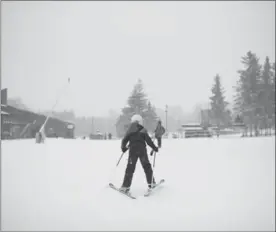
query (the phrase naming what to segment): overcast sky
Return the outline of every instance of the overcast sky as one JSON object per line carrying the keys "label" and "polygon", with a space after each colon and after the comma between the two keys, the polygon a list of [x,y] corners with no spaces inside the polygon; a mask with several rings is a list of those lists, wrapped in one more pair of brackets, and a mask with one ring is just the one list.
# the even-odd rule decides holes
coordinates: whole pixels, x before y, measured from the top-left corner
{"label": "overcast sky", "polygon": [[7,2],[1,2],[1,88],[8,88],[9,97],[21,97],[25,104],[35,110],[51,109],[55,103],[59,91],[66,87],[68,76],[72,79],[57,106],[56,110],[73,109],[77,115],[90,116],[106,115],[111,108],[119,111],[126,103],[127,98],[138,78],[143,80],[148,97],[156,107],[164,108],[165,104],[172,105],[181,105],[184,111],[191,111],[195,104],[208,101],[214,76],[218,73],[222,76],[222,83],[226,91],[227,100],[231,102],[233,93],[232,87],[238,79],[237,70],[242,67],[239,59],[250,50],[258,55],[263,64],[266,55],[275,62],[275,2],[190,2],[186,1],[178,2],[163,1],[157,2],[88,2],[57,2],[53,1],[41,2]]}

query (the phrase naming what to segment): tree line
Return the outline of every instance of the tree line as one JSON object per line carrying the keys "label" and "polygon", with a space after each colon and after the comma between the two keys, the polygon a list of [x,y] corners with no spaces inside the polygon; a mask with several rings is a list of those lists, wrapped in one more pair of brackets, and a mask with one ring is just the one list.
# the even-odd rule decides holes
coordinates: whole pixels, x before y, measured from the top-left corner
{"label": "tree line", "polygon": [[[264,64],[261,66],[259,59],[255,53],[249,51],[248,53],[240,58],[244,68],[237,71],[238,76],[238,80],[234,89],[235,94],[234,97],[234,104],[232,110],[228,107],[229,103],[225,99],[225,92],[221,83],[221,78],[219,74],[216,75],[214,79],[214,83],[211,89],[210,106],[210,121],[218,127],[226,127],[232,124],[232,118],[234,117],[234,123],[244,124],[246,131],[252,136],[254,131],[257,136],[261,128],[264,129],[266,134],[270,131],[271,127],[275,125],[275,62],[271,64],[269,57],[266,57]],[[233,114],[233,116],[229,115]]]}
{"label": "tree line", "polygon": [[[222,85],[222,78],[218,73],[214,78],[214,83],[211,88],[210,105],[210,109],[207,110],[207,116],[203,113],[201,123],[206,126],[214,125],[219,128],[231,127],[237,125],[244,125],[247,132],[252,136],[254,131],[256,136],[261,129],[265,129],[266,134],[270,132],[271,127],[275,126],[275,62],[271,63],[269,57],[266,57],[264,64],[262,66],[256,54],[250,51],[241,57],[242,69],[237,70],[238,80],[234,88],[234,104],[232,110],[225,98],[225,91]],[[148,100],[147,95],[144,91],[142,80],[140,78],[135,85],[126,102],[126,106],[121,109],[121,114],[117,117],[102,119],[98,119],[91,117],[87,118],[83,117],[79,118],[75,116],[73,111],[65,112],[54,112],[54,116],[61,119],[73,121],[76,124],[77,134],[86,134],[90,132],[92,128],[93,120],[96,128],[103,131],[107,129],[114,133],[116,128],[117,137],[122,137],[125,133],[130,122],[131,117],[135,114],[140,114],[144,120],[144,125],[151,134],[155,130],[158,118],[155,106]],[[18,106],[23,107],[22,101],[16,101],[12,102]]]}

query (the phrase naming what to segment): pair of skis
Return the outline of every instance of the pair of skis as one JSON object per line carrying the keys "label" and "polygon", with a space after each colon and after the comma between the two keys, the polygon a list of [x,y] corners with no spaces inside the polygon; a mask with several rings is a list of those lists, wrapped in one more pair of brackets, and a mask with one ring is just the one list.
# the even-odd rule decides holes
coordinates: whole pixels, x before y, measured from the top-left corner
{"label": "pair of skis", "polygon": [[[127,193],[122,191],[120,191],[120,189],[113,184],[111,183],[109,183],[109,188],[110,186],[113,190],[117,191],[122,194],[132,199],[138,199],[130,193],[128,191]],[[156,185],[154,188],[148,189],[144,195],[144,197],[148,197],[155,191],[156,191],[161,184],[165,182],[164,178],[163,180],[162,178]]]}

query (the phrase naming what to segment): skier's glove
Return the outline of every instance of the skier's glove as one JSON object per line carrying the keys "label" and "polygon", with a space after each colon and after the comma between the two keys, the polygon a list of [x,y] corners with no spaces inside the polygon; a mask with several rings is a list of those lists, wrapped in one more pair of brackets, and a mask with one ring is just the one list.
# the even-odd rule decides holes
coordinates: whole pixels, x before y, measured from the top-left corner
{"label": "skier's glove", "polygon": [[156,146],[150,153],[151,157],[154,153],[154,152],[158,152],[158,148]]}
{"label": "skier's glove", "polygon": [[122,147],[121,149],[124,154],[128,149],[127,147]]}

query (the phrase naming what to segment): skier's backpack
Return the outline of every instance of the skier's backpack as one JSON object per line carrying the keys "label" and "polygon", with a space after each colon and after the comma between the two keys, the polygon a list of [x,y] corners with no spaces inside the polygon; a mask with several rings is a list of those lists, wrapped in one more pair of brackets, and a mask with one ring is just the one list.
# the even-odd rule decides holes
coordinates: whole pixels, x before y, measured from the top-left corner
{"label": "skier's backpack", "polygon": [[160,137],[165,133],[165,129],[162,125],[158,125],[155,132],[155,137]]}

